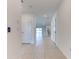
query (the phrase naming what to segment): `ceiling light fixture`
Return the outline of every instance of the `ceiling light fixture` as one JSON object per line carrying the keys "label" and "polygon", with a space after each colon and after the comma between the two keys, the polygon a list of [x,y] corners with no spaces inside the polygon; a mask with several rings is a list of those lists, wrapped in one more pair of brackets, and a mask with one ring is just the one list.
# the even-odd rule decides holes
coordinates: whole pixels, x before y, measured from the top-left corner
{"label": "ceiling light fixture", "polygon": [[21,0],[21,4],[22,3],[25,1]]}

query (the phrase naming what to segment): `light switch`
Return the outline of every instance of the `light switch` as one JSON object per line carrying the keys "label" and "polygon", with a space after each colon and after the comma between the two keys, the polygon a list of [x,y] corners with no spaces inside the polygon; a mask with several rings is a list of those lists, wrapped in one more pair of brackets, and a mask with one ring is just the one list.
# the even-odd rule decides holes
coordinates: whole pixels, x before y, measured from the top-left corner
{"label": "light switch", "polygon": [[11,28],[9,26],[7,30],[9,32],[11,32]]}

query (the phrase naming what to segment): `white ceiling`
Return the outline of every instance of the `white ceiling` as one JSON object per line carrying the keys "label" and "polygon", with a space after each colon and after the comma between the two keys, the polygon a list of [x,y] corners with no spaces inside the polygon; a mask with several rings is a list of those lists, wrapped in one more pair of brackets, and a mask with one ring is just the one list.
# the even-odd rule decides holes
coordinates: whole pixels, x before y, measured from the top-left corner
{"label": "white ceiling", "polygon": [[61,0],[24,0],[23,5],[23,13],[31,13],[38,14],[43,13],[41,14],[49,12],[54,12],[58,6],[60,1]]}
{"label": "white ceiling", "polygon": [[[51,20],[51,16],[49,15],[53,15],[53,14],[59,6],[59,5],[61,1],[62,0],[24,0],[23,5],[22,3],[23,8],[22,9],[22,13],[26,13],[35,14],[37,17],[37,21],[38,25],[47,25],[51,22],[50,18]],[[48,16],[47,17],[43,17],[44,14]]]}

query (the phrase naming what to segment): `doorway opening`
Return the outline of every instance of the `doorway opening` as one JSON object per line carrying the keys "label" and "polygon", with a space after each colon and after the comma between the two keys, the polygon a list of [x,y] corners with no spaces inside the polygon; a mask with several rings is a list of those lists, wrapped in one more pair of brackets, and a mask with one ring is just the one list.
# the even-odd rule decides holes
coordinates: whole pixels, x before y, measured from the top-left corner
{"label": "doorway opening", "polygon": [[43,38],[42,29],[43,28],[36,28],[36,44],[37,46],[42,43]]}

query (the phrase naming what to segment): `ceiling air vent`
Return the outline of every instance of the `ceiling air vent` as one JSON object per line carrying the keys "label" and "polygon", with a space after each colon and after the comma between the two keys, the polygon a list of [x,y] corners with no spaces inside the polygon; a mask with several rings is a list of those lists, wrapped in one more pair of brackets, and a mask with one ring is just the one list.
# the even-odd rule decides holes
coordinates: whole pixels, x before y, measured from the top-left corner
{"label": "ceiling air vent", "polygon": [[25,1],[21,0],[21,4],[22,3]]}

